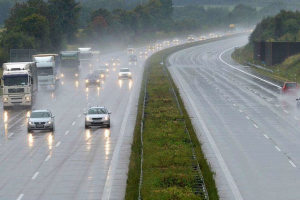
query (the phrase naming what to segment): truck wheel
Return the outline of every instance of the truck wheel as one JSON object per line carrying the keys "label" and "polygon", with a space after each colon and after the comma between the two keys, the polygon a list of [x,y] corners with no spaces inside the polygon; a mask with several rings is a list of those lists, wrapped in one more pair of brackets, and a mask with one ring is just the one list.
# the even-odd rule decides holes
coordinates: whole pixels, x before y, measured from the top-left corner
{"label": "truck wheel", "polygon": [[88,129],[90,127],[87,125],[85,125],[85,129]]}

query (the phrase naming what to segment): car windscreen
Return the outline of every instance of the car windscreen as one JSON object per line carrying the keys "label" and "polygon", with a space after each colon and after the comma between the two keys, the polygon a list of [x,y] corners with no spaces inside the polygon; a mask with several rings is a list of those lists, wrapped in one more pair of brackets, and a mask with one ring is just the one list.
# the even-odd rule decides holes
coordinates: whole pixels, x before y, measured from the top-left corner
{"label": "car windscreen", "polygon": [[41,67],[43,68],[38,68],[38,76],[42,76],[53,75],[53,68],[49,67]]}
{"label": "car windscreen", "polygon": [[129,72],[129,69],[120,69],[120,72]]}
{"label": "car windscreen", "polygon": [[50,117],[50,113],[48,112],[32,112],[30,118],[49,118]]}
{"label": "car windscreen", "polygon": [[7,75],[3,76],[4,87],[5,86],[11,86],[24,85],[28,85],[28,75],[26,74],[22,75]]}
{"label": "car windscreen", "polygon": [[286,83],[285,85],[287,89],[292,89],[297,87],[297,83]]}
{"label": "car windscreen", "polygon": [[88,114],[107,114],[107,110],[104,108],[93,108],[88,110]]}

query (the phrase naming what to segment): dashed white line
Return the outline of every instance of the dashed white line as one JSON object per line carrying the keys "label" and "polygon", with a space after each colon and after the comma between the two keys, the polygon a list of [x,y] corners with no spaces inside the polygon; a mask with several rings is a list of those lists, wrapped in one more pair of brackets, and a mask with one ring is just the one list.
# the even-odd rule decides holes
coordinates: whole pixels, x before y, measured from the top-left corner
{"label": "dashed white line", "polygon": [[267,139],[269,139],[269,136],[265,134],[264,133],[264,137]]}
{"label": "dashed white line", "polygon": [[21,200],[24,196],[24,194],[20,194],[16,200]]}
{"label": "dashed white line", "polygon": [[259,127],[255,124],[252,125],[256,128],[257,128]]}
{"label": "dashed white line", "polygon": [[59,147],[61,143],[60,140],[58,143],[57,141],[56,147]]}
{"label": "dashed white line", "polygon": [[13,131],[8,137],[9,138],[13,136],[14,135]]}
{"label": "dashed white line", "polygon": [[35,180],[39,174],[39,172],[37,172],[32,176],[32,180]]}
{"label": "dashed white line", "polygon": [[250,117],[248,116],[245,117],[249,120],[250,120]]}
{"label": "dashed white line", "polygon": [[281,152],[281,149],[277,146],[275,146],[276,149],[280,152]]}
{"label": "dashed white line", "polygon": [[294,116],[295,121],[296,120],[300,120],[300,118],[296,116]]}
{"label": "dashed white line", "polygon": [[289,112],[287,110],[283,110],[284,112],[288,114]]}
{"label": "dashed white line", "polygon": [[65,133],[65,135],[68,135],[69,134],[69,130],[68,129]]}
{"label": "dashed white line", "polygon": [[243,112],[240,108],[239,111],[241,114]]}
{"label": "dashed white line", "polygon": [[277,107],[280,107],[280,105],[278,104],[274,105]]}
{"label": "dashed white line", "polygon": [[76,123],[77,122],[73,121],[72,125],[73,127]]}
{"label": "dashed white line", "polygon": [[289,160],[289,162],[295,169],[296,167],[296,165],[292,162],[294,161]]}
{"label": "dashed white line", "polygon": [[79,114],[78,117],[79,119],[81,116],[81,114]]}
{"label": "dashed white line", "polygon": [[233,104],[233,106],[238,106],[235,104]]}
{"label": "dashed white line", "polygon": [[44,161],[47,162],[51,157],[49,154]]}

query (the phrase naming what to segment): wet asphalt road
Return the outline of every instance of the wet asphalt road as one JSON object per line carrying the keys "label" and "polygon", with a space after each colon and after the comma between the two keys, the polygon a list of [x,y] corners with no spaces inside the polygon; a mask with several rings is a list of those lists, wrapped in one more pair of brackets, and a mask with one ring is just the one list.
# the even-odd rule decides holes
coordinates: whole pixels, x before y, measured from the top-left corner
{"label": "wet asphalt road", "polygon": [[169,59],[171,64],[169,69],[179,88],[198,135],[201,140],[208,159],[216,173],[217,184],[222,199],[237,199],[254,200],[278,199],[293,200],[300,199],[300,116],[295,104],[295,97],[285,97],[280,94],[280,84],[273,82],[265,81],[251,75],[251,69],[234,63],[230,56],[233,47],[244,45],[247,41],[247,36],[239,36],[232,38],[226,39],[183,50],[172,55]]}
{"label": "wet asphalt road", "polygon": [[[0,138],[0,199],[12,200],[16,199],[33,200],[47,199],[56,200],[78,199],[82,200],[103,199],[122,199],[125,194],[126,183],[132,136],[136,114],[137,103],[143,69],[143,61],[140,61],[137,66],[130,66],[134,79],[118,81],[117,75],[120,67],[116,67],[115,72],[111,67],[108,76],[100,88],[93,86],[86,89],[85,84],[85,78],[89,71],[97,67],[96,61],[92,67],[87,64],[81,64],[78,73],[78,79],[74,75],[77,71],[61,68],[62,75],[55,91],[48,91],[41,88],[37,93],[33,109],[50,109],[55,116],[56,129],[54,133],[42,131],[27,134],[27,110],[22,109],[3,111],[2,106],[0,110],[3,114],[0,118],[1,133]],[[106,106],[111,113],[111,128],[95,128],[84,130],[84,110],[93,105]],[[121,58],[121,66],[128,66],[127,55],[125,51],[100,56],[100,62],[108,61],[112,58]]]}

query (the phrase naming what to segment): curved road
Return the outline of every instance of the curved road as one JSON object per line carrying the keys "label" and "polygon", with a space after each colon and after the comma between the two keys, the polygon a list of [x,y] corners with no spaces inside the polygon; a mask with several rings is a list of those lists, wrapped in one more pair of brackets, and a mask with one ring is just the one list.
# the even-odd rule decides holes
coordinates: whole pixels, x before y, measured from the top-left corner
{"label": "curved road", "polygon": [[[135,122],[137,105],[143,69],[143,61],[136,66],[132,66],[133,79],[118,81],[119,66],[115,71],[111,68],[109,75],[100,88],[95,87],[85,88],[85,77],[92,68],[87,64],[81,64],[79,71],[79,78],[74,77],[75,72],[62,68],[63,77],[61,77],[58,88],[53,92],[40,89],[37,93],[33,109],[50,109],[55,116],[56,129],[55,133],[38,131],[27,134],[27,110],[20,109],[4,111],[0,108],[2,114],[0,126],[1,130],[0,141],[0,199],[36,200],[43,199],[61,200],[72,199],[84,200],[91,199],[122,199],[125,194],[128,167],[132,137]],[[112,113],[111,118],[111,128],[91,129],[85,130],[83,113],[92,105],[106,106]],[[125,51],[101,56],[102,61],[108,61],[112,58],[120,58],[122,64],[127,64],[127,56]]]}
{"label": "curved road", "polygon": [[241,46],[247,43],[248,37],[244,35],[220,40],[201,45],[174,53],[169,59],[170,64],[169,69],[178,87],[190,115],[198,136],[201,140],[207,157],[216,175],[220,196],[224,199],[234,199],[257,200],[276,199],[295,200],[300,198],[300,118],[293,98],[284,97],[280,95],[281,84],[258,77],[248,68],[234,63],[230,56],[234,47]]}

